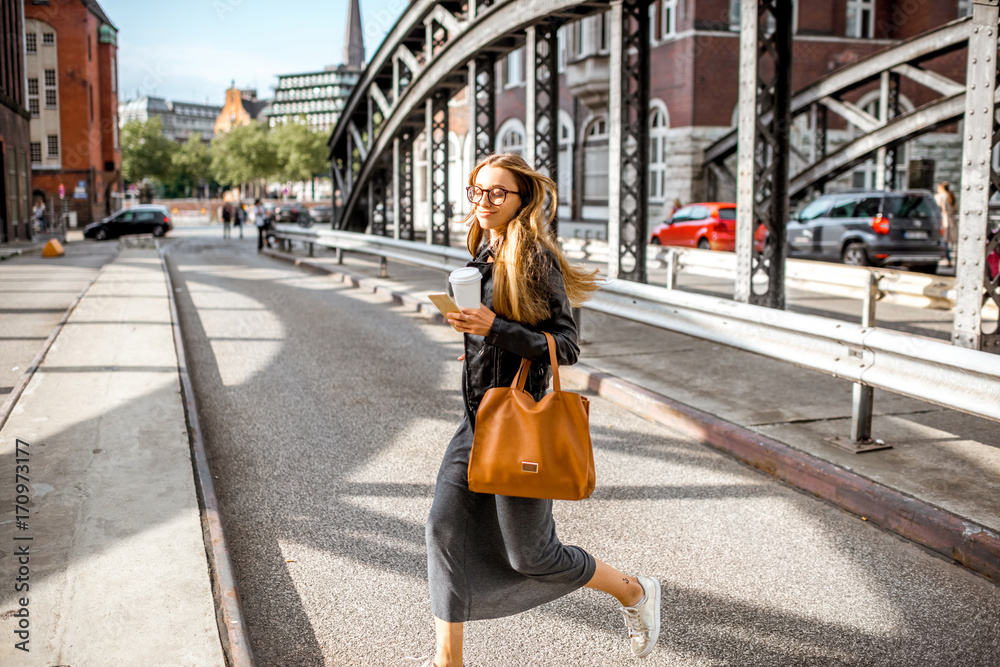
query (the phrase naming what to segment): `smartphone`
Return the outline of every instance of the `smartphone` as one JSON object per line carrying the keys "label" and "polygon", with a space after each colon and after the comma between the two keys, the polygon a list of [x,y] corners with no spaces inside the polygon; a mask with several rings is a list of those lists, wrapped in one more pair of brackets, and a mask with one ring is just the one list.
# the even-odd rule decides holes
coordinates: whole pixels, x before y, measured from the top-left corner
{"label": "smartphone", "polygon": [[460,313],[461,310],[451,297],[447,294],[443,293],[431,294],[428,295],[432,303],[439,309],[446,318],[448,313]]}

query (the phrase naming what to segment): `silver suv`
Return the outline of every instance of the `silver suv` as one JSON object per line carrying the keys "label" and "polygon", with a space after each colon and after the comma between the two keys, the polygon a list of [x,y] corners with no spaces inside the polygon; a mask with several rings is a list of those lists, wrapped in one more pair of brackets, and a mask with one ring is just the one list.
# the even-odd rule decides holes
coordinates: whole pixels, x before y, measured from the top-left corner
{"label": "silver suv", "polygon": [[789,257],[841,261],[846,264],[865,266],[903,266],[914,270],[934,273],[945,252],[941,231],[941,213],[930,192],[916,190],[891,192],[869,191],[836,193],[820,196],[792,217],[787,229]]}

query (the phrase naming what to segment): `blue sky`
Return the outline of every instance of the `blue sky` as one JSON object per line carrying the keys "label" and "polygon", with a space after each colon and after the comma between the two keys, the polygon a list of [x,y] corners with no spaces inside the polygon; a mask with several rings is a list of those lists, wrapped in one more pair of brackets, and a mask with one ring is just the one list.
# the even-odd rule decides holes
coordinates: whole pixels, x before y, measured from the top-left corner
{"label": "blue sky", "polygon": [[[234,79],[239,88],[257,87],[259,97],[271,97],[279,74],[313,71],[342,62],[347,13],[347,0],[287,0],[281,3],[270,0],[175,0],[167,4],[132,0],[99,0],[103,10],[119,29],[119,70],[120,100],[149,95],[181,101],[223,104],[225,90]],[[408,0],[361,0],[361,15],[367,59],[371,57],[408,4]]]}

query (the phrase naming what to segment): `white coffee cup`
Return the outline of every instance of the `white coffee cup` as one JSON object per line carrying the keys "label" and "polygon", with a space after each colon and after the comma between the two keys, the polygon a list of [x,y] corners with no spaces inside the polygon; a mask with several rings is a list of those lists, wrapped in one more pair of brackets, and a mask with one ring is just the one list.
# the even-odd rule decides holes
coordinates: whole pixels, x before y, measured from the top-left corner
{"label": "white coffee cup", "polygon": [[482,275],[476,267],[465,267],[451,272],[449,276],[449,281],[453,291],[455,303],[461,308],[479,308],[481,304],[481,285]]}

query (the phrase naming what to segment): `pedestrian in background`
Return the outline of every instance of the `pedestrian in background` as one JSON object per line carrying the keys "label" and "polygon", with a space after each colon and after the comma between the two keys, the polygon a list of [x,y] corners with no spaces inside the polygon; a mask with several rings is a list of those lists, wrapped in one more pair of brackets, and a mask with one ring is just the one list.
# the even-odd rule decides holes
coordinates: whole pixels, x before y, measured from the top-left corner
{"label": "pedestrian in background", "polygon": [[254,201],[254,221],[258,231],[258,252],[261,252],[265,244],[270,248],[270,244],[266,238],[267,223],[266,218],[266,214],[259,198]]}
{"label": "pedestrian in background", "polygon": [[36,221],[36,226],[39,231],[43,232],[47,231],[47,223],[45,214],[46,210],[46,207],[43,199],[38,199],[34,208],[34,213]]}
{"label": "pedestrian in background", "polygon": [[[577,330],[571,311],[597,289],[596,274],[570,265],[549,232],[557,201],[556,183],[532,169],[518,154],[489,155],[472,170],[467,196],[473,205],[467,247],[474,260],[468,264],[482,272],[480,307],[447,314],[449,324],[464,335],[463,418],[446,450],[437,478],[434,499],[426,527],[429,587],[437,641],[436,654],[423,667],[461,667],[465,622],[515,615],[587,586],[610,594],[621,602],[633,654],[645,657],[656,645],[660,620],[660,582],[653,577],[627,575],[600,561],[580,547],[564,545],[557,536],[551,500],[473,493],[468,487],[468,469],[478,407],[488,388],[510,386],[524,357],[534,364],[524,387],[537,401],[546,393],[551,377],[546,332],[553,335],[558,364],[575,364],[579,354]],[[544,204],[548,195],[552,204],[546,216]]]}
{"label": "pedestrian in background", "polygon": [[668,222],[682,207],[682,203],[678,198],[674,198],[672,205],[668,212],[666,219]]}
{"label": "pedestrian in background", "polygon": [[231,238],[232,208],[229,202],[225,202],[222,208],[221,215],[223,226],[223,234],[225,239]]}
{"label": "pedestrian in background", "polygon": [[243,230],[247,215],[245,207],[242,203],[243,202],[238,200],[234,213],[234,221],[239,231],[239,238],[243,240]]}
{"label": "pedestrian in background", "polygon": [[[948,266],[952,266],[952,256],[953,244],[957,243],[958,221],[956,217],[956,199],[947,182],[942,182],[938,187],[935,200],[941,211],[941,233],[945,240],[945,260]],[[956,255],[957,264],[957,249],[955,249]]]}

